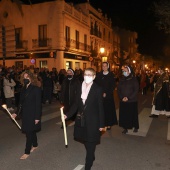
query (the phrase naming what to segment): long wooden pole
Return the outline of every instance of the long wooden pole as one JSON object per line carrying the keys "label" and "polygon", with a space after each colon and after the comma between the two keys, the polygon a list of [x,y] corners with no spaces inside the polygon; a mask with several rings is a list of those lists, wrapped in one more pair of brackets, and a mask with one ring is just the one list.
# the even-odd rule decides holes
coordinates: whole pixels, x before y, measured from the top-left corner
{"label": "long wooden pole", "polygon": [[18,123],[15,119],[15,118],[12,117],[12,115],[7,108],[7,106],[5,104],[1,106],[8,112],[8,113],[13,121],[15,122],[19,129],[21,129],[20,125]]}
{"label": "long wooden pole", "polygon": [[64,133],[65,145],[66,149],[68,146],[67,136],[66,127],[65,120],[63,111],[63,107],[60,108],[61,114],[61,121],[62,119]]}

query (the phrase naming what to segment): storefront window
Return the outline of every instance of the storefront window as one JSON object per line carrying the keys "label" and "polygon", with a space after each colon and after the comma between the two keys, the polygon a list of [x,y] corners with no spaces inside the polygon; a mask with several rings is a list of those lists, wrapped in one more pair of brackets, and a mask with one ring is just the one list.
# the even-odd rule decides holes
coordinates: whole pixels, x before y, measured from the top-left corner
{"label": "storefront window", "polygon": [[75,62],[75,69],[79,69],[80,67],[80,62]]}
{"label": "storefront window", "polygon": [[40,68],[47,68],[47,60],[44,60],[39,62]]}
{"label": "storefront window", "polygon": [[72,68],[72,63],[68,61],[66,61],[66,71],[68,68]]}

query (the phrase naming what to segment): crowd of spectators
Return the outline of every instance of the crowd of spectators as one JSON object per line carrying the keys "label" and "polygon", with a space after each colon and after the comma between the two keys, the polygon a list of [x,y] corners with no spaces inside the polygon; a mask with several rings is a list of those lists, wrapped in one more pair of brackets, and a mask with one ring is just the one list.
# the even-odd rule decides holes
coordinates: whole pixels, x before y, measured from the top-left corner
{"label": "crowd of spectators", "polygon": [[[26,70],[30,70],[37,78],[39,83],[38,84],[39,88],[40,86],[42,90],[42,103],[46,104],[48,102],[50,105],[52,98],[57,98],[55,99],[59,100],[61,86],[63,81],[67,75],[67,70],[63,69],[62,69],[58,71],[57,68],[52,68],[52,71],[47,68],[35,68],[24,66],[24,68],[18,68],[14,66],[10,67],[4,67],[0,64],[0,96],[1,104],[6,103],[8,103],[9,107],[8,108],[12,110],[13,108],[10,103],[11,102],[13,103],[14,107],[17,107],[19,102],[20,91],[22,87],[22,85],[20,82],[20,76],[22,72]],[[157,80],[159,76],[157,73],[145,72],[144,71],[140,73],[135,74],[139,83],[139,93],[140,91],[143,95],[147,95],[146,94],[149,89],[152,93],[154,90],[154,84]],[[82,84],[83,80],[83,70],[81,69],[76,69],[74,75]],[[6,92],[9,92],[9,87],[12,91],[13,89],[14,95],[7,96]],[[119,82],[119,75],[114,73],[115,78],[117,83]],[[8,87],[6,91],[6,86],[8,86]]]}

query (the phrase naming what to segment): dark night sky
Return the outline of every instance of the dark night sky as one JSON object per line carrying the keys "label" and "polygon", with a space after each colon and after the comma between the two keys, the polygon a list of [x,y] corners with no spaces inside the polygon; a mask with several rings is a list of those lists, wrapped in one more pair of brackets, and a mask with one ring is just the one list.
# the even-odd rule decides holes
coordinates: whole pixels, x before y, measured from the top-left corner
{"label": "dark night sky", "polygon": [[[112,19],[112,22],[113,26],[119,26],[120,28],[124,28],[132,31],[136,31],[138,34],[138,38],[137,43],[139,44],[139,48],[138,49],[140,53],[148,55],[153,55],[151,56],[156,57],[162,55],[163,55],[163,48],[166,42],[166,38],[165,34],[157,29],[155,25],[155,20],[153,15],[150,9],[151,8],[151,4],[157,0],[90,0],[90,4],[97,9],[101,8],[104,14],[108,14],[108,17]],[[46,1],[48,0],[21,0],[24,2],[29,3],[30,1],[33,3],[37,3]],[[86,0],[65,0],[66,2],[70,2],[77,3],[86,2]]]}
{"label": "dark night sky", "polygon": [[108,0],[97,0],[97,4],[95,0],[90,0],[91,4],[95,6],[98,6],[103,9],[103,12],[108,13],[108,14],[111,18],[114,26],[118,26],[122,28],[125,28],[130,30],[135,31],[138,33],[138,38],[137,42],[139,45],[139,52],[143,54],[152,55],[155,57],[163,54],[163,48],[165,41],[165,37],[164,33],[163,33],[156,28],[155,24],[155,20],[153,14],[150,9],[153,2],[153,0],[112,0],[114,1]]}

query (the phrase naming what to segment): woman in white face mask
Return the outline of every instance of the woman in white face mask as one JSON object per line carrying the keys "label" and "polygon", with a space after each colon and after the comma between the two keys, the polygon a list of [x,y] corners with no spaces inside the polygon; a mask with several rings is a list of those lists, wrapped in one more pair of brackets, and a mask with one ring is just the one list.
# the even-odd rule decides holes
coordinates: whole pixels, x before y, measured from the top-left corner
{"label": "woman in white face mask", "polygon": [[[77,98],[76,101],[71,107],[68,113],[66,113],[65,118],[69,119],[74,113],[78,110],[77,116],[75,121],[74,132],[74,137],[75,139],[84,143],[86,149],[86,153],[85,170],[90,170],[92,166],[95,159],[95,153],[96,145],[100,143],[101,131],[105,130],[104,129],[104,114],[102,96],[102,89],[94,82],[93,81],[95,78],[96,73],[95,72],[93,68],[87,68],[84,73],[84,80],[82,84],[81,90],[81,94],[77,94]],[[80,115],[83,115],[84,119],[83,120],[84,124],[80,123]]]}

